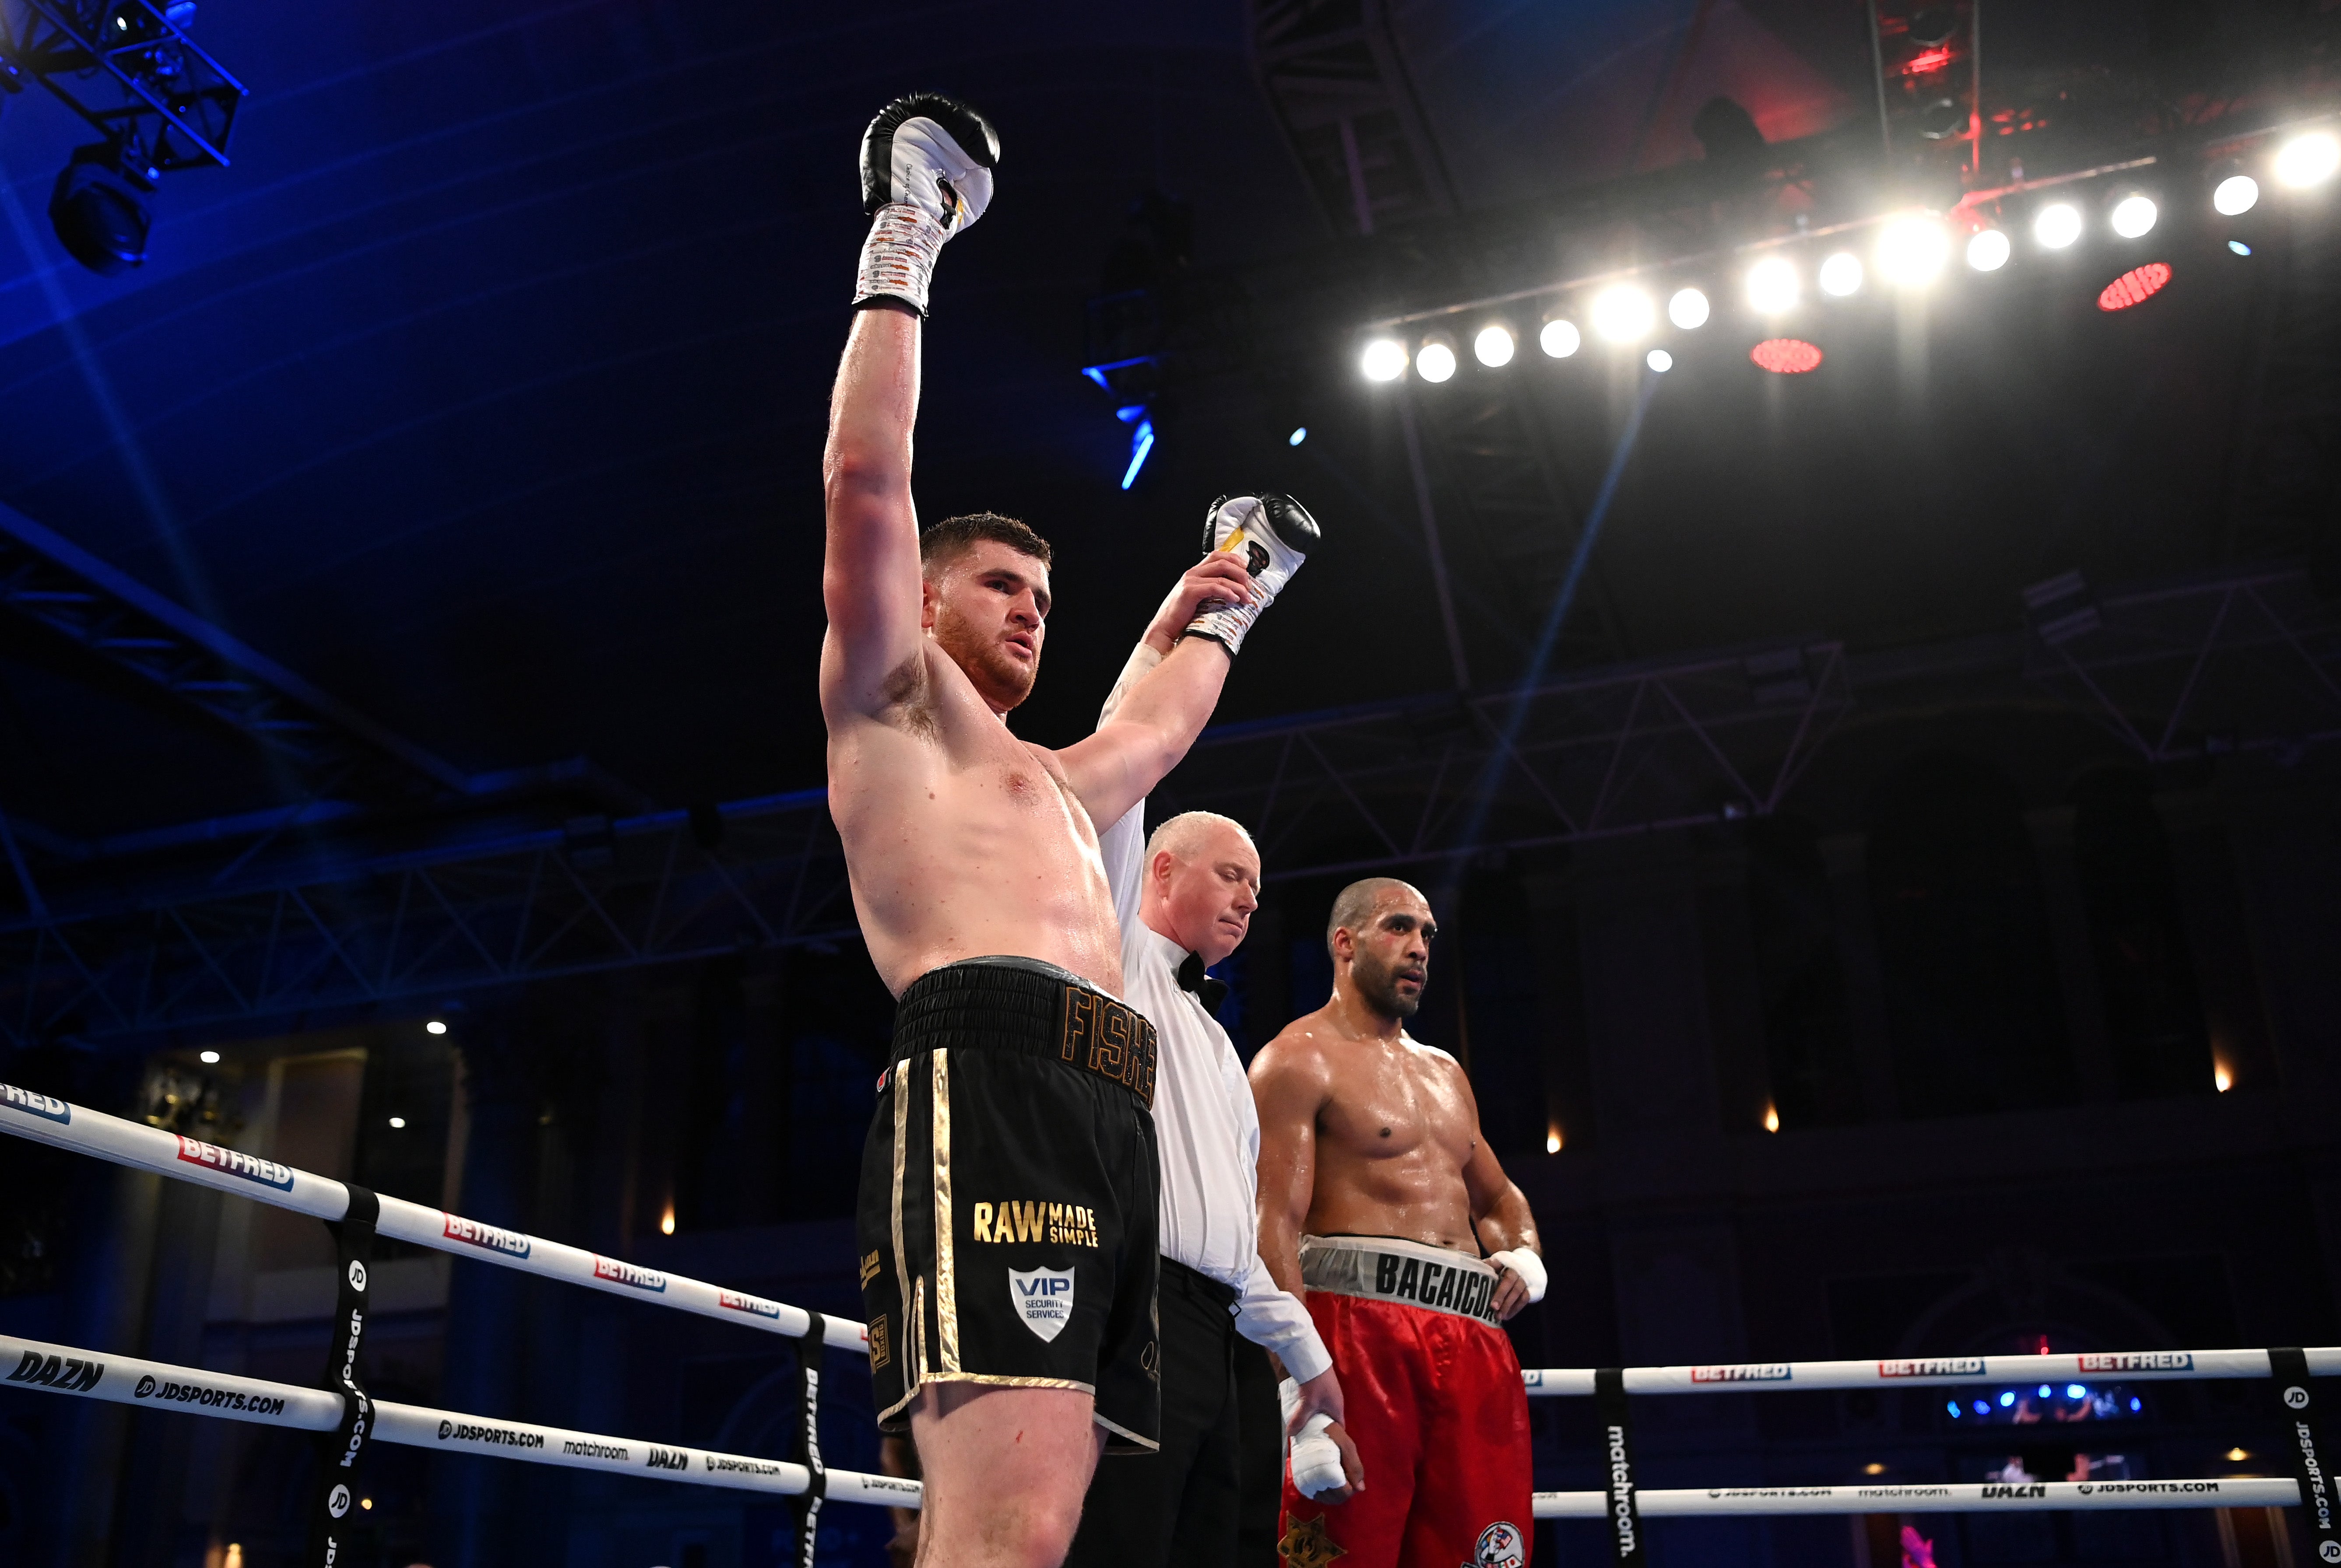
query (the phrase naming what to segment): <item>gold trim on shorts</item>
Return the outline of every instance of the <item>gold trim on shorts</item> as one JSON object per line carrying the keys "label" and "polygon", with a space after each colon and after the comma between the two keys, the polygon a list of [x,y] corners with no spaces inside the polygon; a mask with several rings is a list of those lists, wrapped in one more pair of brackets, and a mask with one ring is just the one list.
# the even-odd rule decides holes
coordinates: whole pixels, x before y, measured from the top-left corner
{"label": "gold trim on shorts", "polygon": [[947,1048],[932,1052],[932,1221],[935,1230],[936,1263],[936,1301],[941,1371],[947,1374],[961,1372],[956,1303],[951,1160],[951,1109]]}
{"label": "gold trim on shorts", "polygon": [[906,1178],[907,1137],[910,1095],[902,1075],[898,1072],[893,1079],[894,1124],[891,1217],[892,1248],[902,1300],[910,1317],[899,1347],[902,1353],[905,1401],[917,1391],[923,1371],[921,1330],[922,1313],[914,1303],[917,1300],[907,1268],[903,1218],[903,1195]]}
{"label": "gold trim on shorts", "polygon": [[1115,1423],[1092,1409],[1092,1419],[1095,1424],[1149,1453],[1159,1452],[1161,1443],[1142,1436]]}

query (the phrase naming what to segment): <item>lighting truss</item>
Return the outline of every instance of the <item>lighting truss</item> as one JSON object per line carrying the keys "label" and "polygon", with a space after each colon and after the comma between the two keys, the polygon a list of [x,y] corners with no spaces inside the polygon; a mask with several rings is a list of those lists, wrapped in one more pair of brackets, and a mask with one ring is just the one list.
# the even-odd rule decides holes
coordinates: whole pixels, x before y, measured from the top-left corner
{"label": "lighting truss", "polygon": [[[142,168],[155,174],[185,167],[228,165],[227,150],[237,112],[247,90],[179,28],[153,0],[0,0],[0,66],[14,89],[17,74],[30,75],[112,143],[134,151]],[[109,83],[118,90],[118,102],[100,102],[97,89]]]}
{"label": "lighting truss", "polygon": [[1260,844],[1270,882],[1318,874],[1353,874],[1765,814],[1776,810],[1853,701],[1840,644],[1818,642],[1555,679],[1527,694],[1423,697],[1209,731],[1155,795],[1151,816],[1207,808],[1244,821]]}
{"label": "lighting truss", "polygon": [[2341,624],[2322,608],[2306,577],[2296,569],[2246,573],[2167,586],[2096,594],[2077,572],[2025,591],[2031,634],[2025,674],[2031,683],[2093,717],[2147,760],[2169,763],[2242,751],[2264,752],[2290,762],[2316,744],[2341,739]]}

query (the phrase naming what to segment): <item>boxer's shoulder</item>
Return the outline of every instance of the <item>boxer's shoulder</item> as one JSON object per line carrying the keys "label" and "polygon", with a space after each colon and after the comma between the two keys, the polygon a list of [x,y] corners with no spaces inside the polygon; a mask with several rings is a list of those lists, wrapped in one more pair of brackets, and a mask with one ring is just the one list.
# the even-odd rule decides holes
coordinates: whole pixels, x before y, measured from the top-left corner
{"label": "boxer's shoulder", "polygon": [[1314,1014],[1290,1023],[1256,1054],[1248,1074],[1254,1084],[1261,1088],[1330,1087],[1333,1080],[1333,1061],[1330,1047],[1331,1041]]}

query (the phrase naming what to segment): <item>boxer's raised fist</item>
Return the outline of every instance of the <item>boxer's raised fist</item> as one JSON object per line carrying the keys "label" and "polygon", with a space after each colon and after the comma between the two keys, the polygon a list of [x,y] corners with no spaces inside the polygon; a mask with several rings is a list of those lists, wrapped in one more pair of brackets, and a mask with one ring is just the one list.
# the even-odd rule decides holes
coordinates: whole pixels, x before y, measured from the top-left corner
{"label": "boxer's raised fist", "polygon": [[1250,603],[1206,603],[1188,628],[1189,634],[1205,636],[1220,643],[1232,656],[1257,618],[1297,573],[1310,551],[1321,541],[1320,528],[1303,506],[1286,494],[1264,494],[1219,498],[1208,511],[1202,547],[1207,554],[1230,554],[1250,574],[1255,592]]}
{"label": "boxer's raised fist", "polygon": [[942,95],[920,93],[895,98],[872,121],[862,142],[860,165],[865,212],[874,217],[887,205],[911,205],[936,221],[948,236],[978,221],[991,200],[1001,144],[991,123],[973,108]]}

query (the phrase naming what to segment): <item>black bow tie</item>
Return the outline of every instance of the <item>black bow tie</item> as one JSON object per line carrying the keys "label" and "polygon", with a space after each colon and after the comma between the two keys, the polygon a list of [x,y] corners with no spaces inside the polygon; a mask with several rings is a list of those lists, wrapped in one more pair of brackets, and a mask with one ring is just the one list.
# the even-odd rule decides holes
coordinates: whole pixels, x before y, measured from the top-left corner
{"label": "black bow tie", "polygon": [[1177,971],[1177,980],[1181,988],[1196,994],[1207,1012],[1215,1014],[1218,1007],[1228,993],[1229,987],[1226,983],[1209,976],[1199,954],[1190,953]]}

